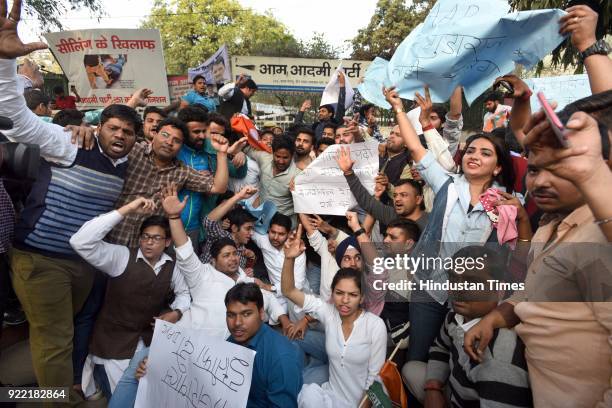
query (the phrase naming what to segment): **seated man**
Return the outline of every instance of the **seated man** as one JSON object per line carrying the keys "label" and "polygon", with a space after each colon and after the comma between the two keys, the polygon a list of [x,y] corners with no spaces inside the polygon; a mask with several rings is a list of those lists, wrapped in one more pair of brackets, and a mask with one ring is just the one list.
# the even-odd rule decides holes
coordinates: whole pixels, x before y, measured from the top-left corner
{"label": "seated man", "polygon": [[[239,264],[242,269],[246,268],[248,258],[253,258],[254,254],[245,247],[253,235],[254,227],[256,219],[248,212],[241,208],[234,208],[239,201],[247,199],[257,192],[257,189],[250,186],[245,186],[230,198],[219,205],[204,218],[203,223],[204,231],[207,238],[200,259],[203,263],[210,263],[212,256],[210,249],[215,241],[221,238],[228,238],[233,240],[236,245],[239,257]],[[222,228],[221,223],[226,216],[229,219],[230,227],[229,231]]]}
{"label": "seated man", "polygon": [[[192,297],[191,307],[185,314],[178,325],[206,331],[208,335],[226,339],[229,334],[225,321],[226,308],[223,302],[227,292],[239,282],[257,282],[254,278],[249,278],[239,266],[236,245],[230,238],[221,238],[214,243],[211,248],[212,259],[210,263],[204,264],[200,262],[184,229],[180,215],[186,204],[186,198],[181,202],[178,198],[175,184],[163,190],[163,207],[170,222],[171,233],[175,246],[178,267],[185,279]],[[148,348],[135,354],[120,381],[110,402],[109,407],[125,408],[134,406],[138,384],[134,377],[136,367],[148,354]],[[261,291],[266,319],[274,323],[278,321],[285,327],[289,322],[284,310],[276,300],[275,296],[267,291]]]}
{"label": "seated man", "polygon": [[296,348],[285,337],[263,324],[264,315],[262,291],[253,283],[239,283],[227,292],[225,299],[227,326],[231,334],[228,341],[252,349],[256,351],[251,386],[247,403],[247,407],[275,407],[282,408],[297,407],[297,396],[302,386],[302,365]]}
{"label": "seated man", "polygon": [[[252,238],[256,245],[261,249],[270,282],[273,286],[272,289],[276,291],[277,297],[281,304],[286,306],[287,302],[280,292],[280,281],[284,256],[283,246],[288,238],[291,231],[291,219],[285,215],[280,213],[276,213],[271,220],[267,236],[257,233],[253,234]],[[295,275],[296,287],[303,289],[308,286],[308,282],[306,278],[306,256],[303,254],[296,258],[295,267]]]}
{"label": "seated man", "polygon": [[[264,300],[261,290],[253,283],[240,282],[226,293],[224,301],[226,309],[225,317],[228,330],[231,334],[227,341],[238,344],[256,351],[253,368],[251,384],[246,408],[297,408],[297,397],[302,387],[302,365],[296,348],[283,336],[264,324]],[[124,408],[133,407],[136,394],[134,391],[132,400],[123,399],[120,404],[118,397],[124,397],[118,393],[114,395],[109,407]],[[132,381],[137,387],[137,380],[146,375],[146,358],[131,372],[135,377]]]}
{"label": "seated man", "polygon": [[466,268],[461,274],[457,267],[449,276],[451,284],[483,284],[485,289],[477,290],[450,291],[448,299],[453,299],[452,306],[453,310],[449,311],[439,334],[430,349],[428,363],[411,361],[403,367],[402,373],[410,391],[421,401],[425,401],[425,407],[438,407],[447,406],[448,394],[453,407],[468,407],[474,404],[484,406],[529,407],[533,405],[524,353],[525,347],[514,331],[509,329],[495,329],[492,339],[481,356],[482,363],[472,362],[463,347],[464,333],[480,321],[483,316],[495,309],[500,299],[500,291],[490,290],[488,280],[501,280],[502,267],[495,252],[480,246],[470,246],[459,250],[453,258],[474,259],[477,266],[479,258],[484,258],[484,268]]}
{"label": "seated man", "polygon": [[[94,326],[90,349],[83,376],[83,389],[86,396],[92,395],[96,390],[91,377],[93,371],[93,376],[107,398],[111,395],[135,351],[151,344],[153,332],[151,323],[157,318],[176,323],[190,306],[189,290],[173,259],[163,252],[171,243],[168,220],[161,216],[152,216],[144,220],[140,228],[140,243],[138,251],[125,246],[110,244],[103,241],[107,233],[130,213],[151,211],[154,205],[151,199],[138,198],[118,209],[99,216],[85,223],[70,239],[70,246],[90,264],[110,277],[102,307]],[[162,314],[170,291],[174,292],[175,298],[168,312]]]}

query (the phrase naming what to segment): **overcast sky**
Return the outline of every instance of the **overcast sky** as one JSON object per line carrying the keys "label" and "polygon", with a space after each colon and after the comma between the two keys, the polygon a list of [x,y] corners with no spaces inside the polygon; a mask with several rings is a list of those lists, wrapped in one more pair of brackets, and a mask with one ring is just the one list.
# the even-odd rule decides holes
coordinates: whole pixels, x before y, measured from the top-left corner
{"label": "overcast sky", "polygon": [[[303,40],[309,40],[314,32],[323,32],[328,42],[334,46],[346,49],[345,41],[353,38],[359,29],[366,26],[375,10],[376,0],[238,0],[240,4],[261,13],[269,9],[275,17],[289,28],[296,38]],[[155,0],[102,0],[108,17],[103,18],[99,23],[89,15],[89,11],[69,11],[60,19],[67,30],[94,28],[137,28],[151,9]],[[35,41],[41,33],[36,19],[31,19],[24,15],[24,19],[20,26],[20,34],[28,41]]]}

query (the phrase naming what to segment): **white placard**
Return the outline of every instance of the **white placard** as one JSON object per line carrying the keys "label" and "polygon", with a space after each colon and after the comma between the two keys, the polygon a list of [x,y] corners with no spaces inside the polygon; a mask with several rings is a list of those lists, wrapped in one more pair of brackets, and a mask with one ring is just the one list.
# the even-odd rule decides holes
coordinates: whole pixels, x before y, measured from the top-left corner
{"label": "white placard", "polygon": [[81,98],[78,108],[103,107],[110,103],[126,103],[137,89],[146,88],[154,91],[147,101],[149,105],[164,106],[170,103],[162,45],[159,31],[150,29],[92,29],[51,33],[44,35],[54,56],[71,83],[75,85]]}
{"label": "white placard", "polygon": [[350,209],[356,206],[357,202],[351,192],[347,182],[335,159],[340,147],[349,148],[351,157],[355,162],[353,170],[368,191],[373,194],[375,184],[374,180],[379,168],[378,147],[378,142],[373,141],[346,145],[331,145],[318,157],[299,175],[295,179],[295,188],[293,192],[294,208],[296,213],[315,214],[344,215]]}
{"label": "white placard", "polygon": [[149,408],[156,407],[173,408],[196,407],[246,407],[250,388],[255,351],[208,335],[203,331],[180,327],[174,324],[157,319],[147,365],[147,375],[140,380],[136,401],[135,408]]}
{"label": "white placard", "polygon": [[556,112],[562,109],[567,105],[577,100],[591,95],[591,90],[589,80],[586,73],[581,75],[571,75],[551,77],[531,78],[526,80],[526,82],[533,92],[531,99],[531,107],[534,111],[540,108],[540,104],[536,94],[539,92],[543,92],[548,101],[553,101],[557,103]]}

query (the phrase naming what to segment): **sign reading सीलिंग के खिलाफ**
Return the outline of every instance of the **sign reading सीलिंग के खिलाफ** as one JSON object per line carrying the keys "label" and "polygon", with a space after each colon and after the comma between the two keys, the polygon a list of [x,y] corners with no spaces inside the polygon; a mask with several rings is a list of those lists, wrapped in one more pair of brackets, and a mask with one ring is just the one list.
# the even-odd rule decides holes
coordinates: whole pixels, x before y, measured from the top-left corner
{"label": "sign reading \u0938\u0940\u0932\u093f\u0902\u0917 \u0915\u0947 \u0916\u093f\u0932\u093e\u092b", "polygon": [[81,98],[78,108],[99,108],[111,103],[126,103],[137,89],[147,88],[153,91],[147,100],[149,105],[164,106],[170,104],[162,45],[159,31],[151,29],[92,29],[88,30],[67,31],[44,34],[50,49],[70,82],[75,86]]}
{"label": "sign reading \u0938\u0940\u0932\u093f\u0902\u0917 \u0915\u0947 \u0916\u093f\u0932\u093e\u092b", "polygon": [[206,330],[197,330],[181,327],[157,318],[148,358],[146,375],[140,380],[135,404],[135,408],[174,408],[197,407],[237,408],[246,407],[251,383],[255,351],[206,334]]}
{"label": "sign reading \u0938\u0940\u0932\u093f\u0902\u0917 \u0915\u0947 \u0916\u093f\u0932\u093e\u092b", "polygon": [[357,85],[364,74],[371,61],[313,59],[249,56],[231,56],[232,70],[234,77],[243,74],[250,76],[256,83],[259,89],[265,90],[290,91],[320,92],[325,88],[336,69],[340,64],[352,84]]}
{"label": "sign reading \u0938\u0940\u0932\u093f\u0902\u0917 \u0915\u0947 \u0916\u093f\u0932\u093e\u092b", "polygon": [[358,205],[344,176],[335,159],[341,146],[350,149],[350,156],[354,160],[353,171],[371,195],[374,191],[374,179],[378,172],[378,143],[374,141],[345,145],[333,145],[329,147],[321,154],[301,173],[295,177],[293,196],[295,213],[337,215],[344,216],[346,211]]}

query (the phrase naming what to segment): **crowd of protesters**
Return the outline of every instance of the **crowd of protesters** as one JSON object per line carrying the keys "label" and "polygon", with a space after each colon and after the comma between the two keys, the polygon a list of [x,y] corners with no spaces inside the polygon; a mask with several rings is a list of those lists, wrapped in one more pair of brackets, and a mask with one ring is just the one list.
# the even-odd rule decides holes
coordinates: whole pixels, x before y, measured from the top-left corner
{"label": "crowd of protesters", "polygon": [[[482,131],[463,139],[462,88],[457,86],[447,106],[431,102],[428,86],[414,96],[413,107],[421,110],[412,122],[395,88],[381,89],[396,118],[388,135],[377,126],[377,108],[356,95],[353,105],[345,109],[345,78],[340,74],[338,103],[318,107],[315,123],[303,123],[312,102],[303,102],[292,126],[284,130],[271,122],[259,130],[259,145],[231,126],[236,115],[254,119],[251,101],[258,84],[242,76],[210,97],[205,79],[198,75],[180,103],[167,108],[146,107],[147,89],[138,90],[129,102],[83,113],[75,108],[80,99],[55,89],[55,101],[44,94],[34,68],[17,67],[15,60],[45,45],[22,43],[16,33],[22,3],[15,0],[11,10],[0,0],[0,115],[12,120],[13,128],[1,131],[7,140],[40,146],[41,161],[35,182],[0,185],[1,321],[9,291],[14,292],[29,324],[29,344],[37,384],[42,387],[70,387],[70,404],[105,397],[113,408],[134,406],[140,378],[145,377],[155,318],[256,350],[248,407],[369,407],[366,395],[394,347],[407,348],[399,369],[411,403],[432,407],[612,407],[612,272],[612,251],[603,246],[612,239],[612,209],[608,200],[612,179],[612,61],[595,33],[598,14],[585,5],[571,7],[558,23],[561,32],[570,36],[588,74],[592,95],[563,107],[557,114],[564,124],[568,147],[562,147],[544,113],[530,103],[532,91],[517,75],[506,75],[495,80],[511,86],[504,99],[494,91],[486,97]],[[338,144],[336,160],[358,205],[343,217],[294,212],[294,181],[325,149]],[[433,264],[414,275],[403,269],[376,265],[381,254],[389,259],[400,253],[449,259],[487,258],[484,269],[466,271]],[[402,281],[471,284],[514,279],[524,282],[522,291],[487,290],[471,295],[426,287],[408,292],[390,285]],[[379,169],[372,195],[354,170],[350,145],[366,141],[378,143]]]}

